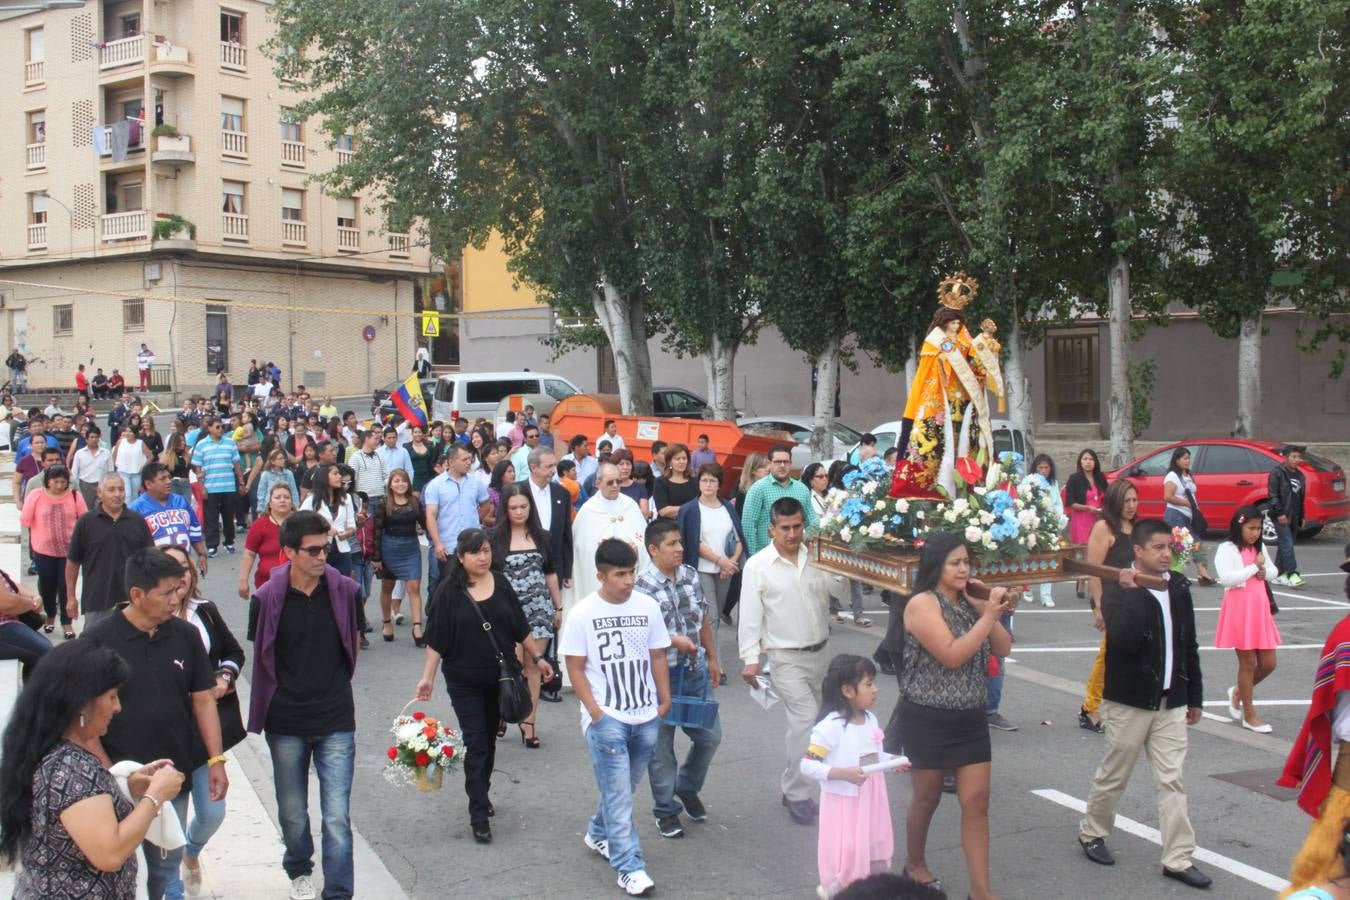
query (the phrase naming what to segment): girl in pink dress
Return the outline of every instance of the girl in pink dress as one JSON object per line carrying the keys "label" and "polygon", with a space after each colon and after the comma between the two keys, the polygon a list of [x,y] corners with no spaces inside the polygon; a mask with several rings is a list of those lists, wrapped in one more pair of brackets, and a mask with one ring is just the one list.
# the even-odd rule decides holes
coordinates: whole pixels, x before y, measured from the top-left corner
{"label": "girl in pink dress", "polygon": [[[1108,485],[1096,452],[1089,448],[1082,451],[1078,458],[1076,472],[1067,480],[1065,488],[1065,508],[1069,514],[1069,541],[1074,544],[1087,545],[1093,524],[1100,518],[1102,505]],[[1077,583],[1077,595],[1080,600],[1085,597],[1086,581],[1080,578]]]}
{"label": "girl in pink dress", "polygon": [[802,774],[822,782],[819,818],[818,855],[819,885],[816,892],[822,900],[832,897],[851,883],[891,867],[893,855],[893,831],[883,773],[863,773],[864,757],[881,755],[884,734],[871,710],[876,700],[875,666],[865,657],[844,654],[832,659],[822,686],[822,709],[801,764]]}
{"label": "girl in pink dress", "polygon": [[1230,717],[1247,729],[1267,735],[1273,729],[1256,714],[1252,697],[1254,687],[1271,674],[1276,666],[1276,649],[1282,642],[1270,608],[1270,598],[1266,586],[1278,571],[1261,544],[1262,514],[1255,505],[1238,508],[1230,524],[1229,538],[1217,548],[1214,561],[1216,578],[1225,589],[1216,629],[1215,647],[1235,649],[1238,660],[1237,684],[1227,690]]}

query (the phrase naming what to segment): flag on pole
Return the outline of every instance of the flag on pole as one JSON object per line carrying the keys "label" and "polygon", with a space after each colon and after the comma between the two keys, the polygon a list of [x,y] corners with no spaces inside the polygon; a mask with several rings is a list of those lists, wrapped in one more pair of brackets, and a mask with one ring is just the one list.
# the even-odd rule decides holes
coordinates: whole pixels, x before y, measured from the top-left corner
{"label": "flag on pole", "polygon": [[391,400],[410,427],[415,426],[426,427],[428,423],[426,408],[417,373],[413,372],[407,379],[391,396]]}

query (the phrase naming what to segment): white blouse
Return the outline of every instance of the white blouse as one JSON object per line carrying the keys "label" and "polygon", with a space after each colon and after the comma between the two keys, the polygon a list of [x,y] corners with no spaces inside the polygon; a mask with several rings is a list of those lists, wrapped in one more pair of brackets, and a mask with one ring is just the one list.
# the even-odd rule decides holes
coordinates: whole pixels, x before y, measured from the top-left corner
{"label": "white blouse", "polygon": [[[356,528],[356,512],[351,496],[347,495],[335,513],[329,509],[327,505],[321,502],[315,492],[311,492],[301,504],[299,508],[317,512],[328,522],[331,528],[339,532],[349,531]],[[351,553],[351,546],[348,540],[336,538],[337,548],[342,553]]]}
{"label": "white blouse", "polygon": [[[1234,589],[1242,587],[1257,574],[1257,567],[1255,563],[1243,565],[1240,549],[1231,541],[1225,541],[1217,547],[1214,558],[1215,577],[1225,589]],[[1270,553],[1263,547],[1259,550],[1264,557],[1265,576],[1267,581],[1273,580],[1278,574],[1278,570],[1272,561]]]}
{"label": "white blouse", "polygon": [[823,791],[843,796],[858,796],[859,786],[847,781],[828,779],[828,773],[833,768],[847,768],[861,765],[860,758],[867,754],[882,754],[884,734],[872,712],[868,711],[862,724],[852,725],[839,713],[830,713],[813,728],[808,744],[807,754],[800,763],[801,772],[808,777],[821,782]]}

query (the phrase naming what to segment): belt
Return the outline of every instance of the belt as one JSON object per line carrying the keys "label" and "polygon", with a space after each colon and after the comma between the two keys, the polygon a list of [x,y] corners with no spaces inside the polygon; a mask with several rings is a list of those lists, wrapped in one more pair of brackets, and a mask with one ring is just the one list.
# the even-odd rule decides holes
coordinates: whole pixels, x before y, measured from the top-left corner
{"label": "belt", "polygon": [[822,641],[812,645],[796,648],[777,648],[781,651],[786,652],[804,652],[811,653],[821,651],[826,645],[828,641]]}

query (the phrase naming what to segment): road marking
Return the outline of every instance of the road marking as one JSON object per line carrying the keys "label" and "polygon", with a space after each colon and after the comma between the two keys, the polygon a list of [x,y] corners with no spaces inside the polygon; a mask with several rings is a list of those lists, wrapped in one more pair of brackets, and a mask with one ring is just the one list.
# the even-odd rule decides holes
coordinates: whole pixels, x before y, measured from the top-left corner
{"label": "road marking", "polygon": [[[1306,706],[1310,705],[1310,700],[1257,700],[1252,702],[1257,706]],[[1204,701],[1203,706],[1228,706],[1228,701],[1224,699],[1222,700]]]}
{"label": "road marking", "polygon": [[[1091,610],[1083,608],[1068,609],[1052,608],[1038,608],[1024,609],[1020,607],[1015,611],[1016,615],[1039,614],[1056,614],[1075,613],[1091,615]],[[1334,611],[1332,606],[1322,605],[1324,606],[1280,606],[1281,611]],[[1194,607],[1194,612],[1219,612],[1222,607]],[[1300,597],[1300,599],[1310,600],[1315,598]],[[1319,601],[1325,603],[1330,604],[1335,601]],[[882,613],[868,613],[868,615],[877,615]]]}
{"label": "road marking", "polygon": [[[1016,646],[1014,652],[1019,654],[1024,653],[1097,653],[1100,648],[1098,644],[1087,646],[1035,647]],[[1284,644],[1279,647],[1279,651],[1321,649],[1323,644],[1310,644]],[[1219,648],[1201,645],[1198,649],[1203,652],[1211,652],[1216,651],[1231,652],[1231,648]]]}
{"label": "road marking", "polygon": [[[1280,891],[1289,886],[1289,882],[1281,877],[1212,851],[1197,847],[1192,856],[1193,860],[1209,864],[1272,891]],[[1158,830],[1121,815],[1117,814],[1115,818],[1116,829],[1162,846],[1161,836]],[[1053,789],[1031,790],[1032,794],[1079,813],[1086,813],[1086,802]]]}
{"label": "road marking", "polygon": [[[1209,719],[1220,722],[1227,723],[1231,721],[1228,717],[1202,711],[1202,716]],[[1221,701],[1225,703],[1227,701]]]}
{"label": "road marking", "polygon": [[1305,593],[1292,593],[1285,591],[1274,590],[1271,592],[1277,596],[1326,604],[1330,606],[1343,608],[1350,607],[1350,603],[1343,601],[1328,599],[1309,595]]}

